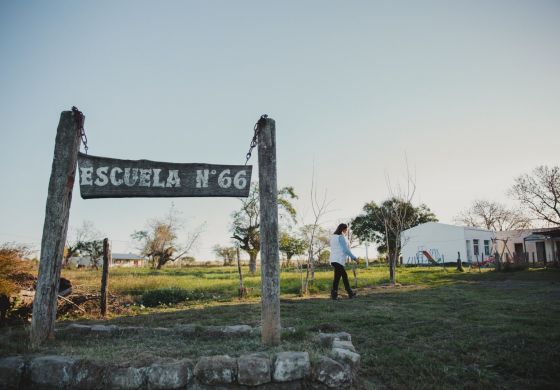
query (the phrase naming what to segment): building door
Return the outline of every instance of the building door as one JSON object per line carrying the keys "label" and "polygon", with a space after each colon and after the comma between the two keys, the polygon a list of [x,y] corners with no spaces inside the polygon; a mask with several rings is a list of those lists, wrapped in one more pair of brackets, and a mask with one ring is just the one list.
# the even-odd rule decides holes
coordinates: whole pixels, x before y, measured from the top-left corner
{"label": "building door", "polygon": [[466,248],[467,258],[467,262],[472,262],[472,253],[470,240],[466,240]]}
{"label": "building door", "polygon": [[515,260],[518,261],[524,260],[523,249],[523,244],[521,243],[515,243],[514,246],[514,252]]}
{"label": "building door", "polygon": [[538,261],[543,261],[545,264],[547,260],[546,255],[546,250],[545,243],[542,241],[538,241],[540,242],[536,242],[537,260]]}
{"label": "building door", "polygon": [[560,241],[556,241],[556,258],[555,258],[558,263],[560,260]]}

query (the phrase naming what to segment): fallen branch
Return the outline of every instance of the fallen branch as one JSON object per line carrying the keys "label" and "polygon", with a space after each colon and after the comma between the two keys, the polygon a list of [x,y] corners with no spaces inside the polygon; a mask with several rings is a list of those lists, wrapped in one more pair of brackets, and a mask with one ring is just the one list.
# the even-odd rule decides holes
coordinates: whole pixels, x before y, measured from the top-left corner
{"label": "fallen branch", "polygon": [[67,302],[73,305],[83,312],[83,313],[87,313],[86,310],[85,310],[70,300],[60,295],[58,295],[58,298],[62,299]]}

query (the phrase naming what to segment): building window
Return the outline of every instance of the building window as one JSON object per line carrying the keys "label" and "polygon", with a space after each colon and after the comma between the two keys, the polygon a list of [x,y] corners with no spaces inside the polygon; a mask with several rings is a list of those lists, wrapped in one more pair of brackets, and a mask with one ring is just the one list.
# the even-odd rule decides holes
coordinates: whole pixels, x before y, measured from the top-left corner
{"label": "building window", "polygon": [[473,239],[474,255],[477,256],[480,254],[479,249],[479,240],[477,239]]}
{"label": "building window", "polygon": [[488,240],[484,240],[484,251],[485,255],[490,255],[490,241]]}

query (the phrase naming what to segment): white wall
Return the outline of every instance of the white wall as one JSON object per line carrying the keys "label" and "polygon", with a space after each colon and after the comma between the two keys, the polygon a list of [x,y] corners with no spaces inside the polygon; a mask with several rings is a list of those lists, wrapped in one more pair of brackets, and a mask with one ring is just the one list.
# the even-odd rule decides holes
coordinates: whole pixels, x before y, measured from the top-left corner
{"label": "white wall", "polygon": [[[455,226],[432,222],[429,222],[412,228],[405,231],[402,235],[403,249],[402,247],[403,264],[416,264],[416,256],[419,250],[425,250],[433,252],[433,257],[438,258],[434,255],[437,250],[440,256],[444,258],[446,262],[456,261],[458,251],[462,251],[461,258],[465,255],[465,249],[463,228]],[[427,264],[428,262],[422,255],[421,260],[421,264]]]}
{"label": "white wall", "polygon": [[[462,261],[467,262],[467,251],[466,240],[469,240],[470,249],[472,254],[474,254],[473,240],[478,238],[480,253],[484,253],[484,240],[490,241],[490,252],[491,250],[491,240],[494,236],[493,232],[486,230],[445,224],[433,222],[429,222],[412,228],[405,231],[401,236],[403,244],[402,253],[404,264],[416,264],[416,255],[421,250],[425,250],[431,253],[433,257],[437,260],[438,257],[446,262],[455,262],[459,252]],[[428,264],[428,260],[421,256],[420,259],[420,264]],[[473,255],[472,260],[476,261]]]}
{"label": "white wall", "polygon": [[[467,239],[470,247],[470,251],[472,255],[471,261],[476,263],[477,259],[474,250],[474,240],[477,239],[479,243],[479,252],[478,261],[482,261],[492,255],[495,250],[492,244],[492,239],[495,238],[495,233],[488,230],[469,227],[464,227],[465,247],[466,252]],[[485,252],[485,240],[488,244],[488,253]],[[469,261],[468,257],[466,254],[465,257],[461,257],[463,261]]]}

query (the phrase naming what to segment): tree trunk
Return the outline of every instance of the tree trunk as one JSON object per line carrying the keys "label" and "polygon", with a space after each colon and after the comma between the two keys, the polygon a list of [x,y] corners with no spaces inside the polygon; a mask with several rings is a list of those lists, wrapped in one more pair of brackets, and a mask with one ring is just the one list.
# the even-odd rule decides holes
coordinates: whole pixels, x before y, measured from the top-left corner
{"label": "tree trunk", "polygon": [[249,271],[251,275],[254,275],[256,273],[257,267],[257,252],[251,251],[247,253],[249,253],[250,260],[249,258]]}
{"label": "tree trunk", "polygon": [[239,279],[239,289],[238,293],[240,299],[245,297],[247,293],[247,291],[245,287],[244,286],[242,270],[240,256],[240,252],[239,248],[236,248],[237,262],[238,271]]}
{"label": "tree trunk", "polygon": [[390,253],[388,257],[389,261],[389,272],[390,284],[393,285],[396,283],[396,262],[397,264],[396,254],[392,253]]}
{"label": "tree trunk", "polygon": [[49,338],[54,338],[54,328],[57,311],[57,299],[63,254],[66,241],[70,208],[80,142],[80,129],[78,122],[83,120],[83,115],[76,111],[63,111],[61,115],[56,137],[54,155],[49,183],[41,247],[41,251],[36,291],[33,307],[31,330],[30,336],[32,346],[37,347]]}

